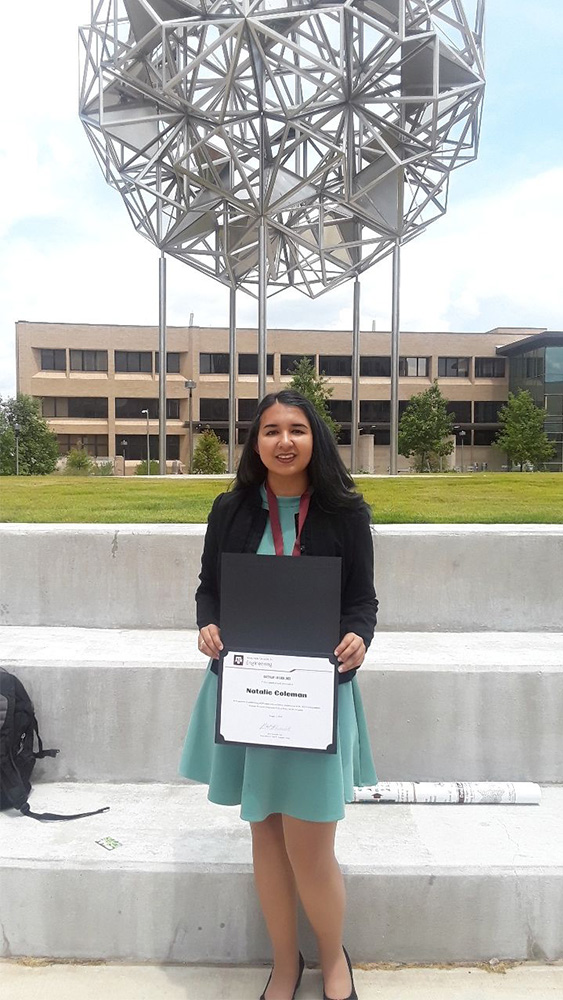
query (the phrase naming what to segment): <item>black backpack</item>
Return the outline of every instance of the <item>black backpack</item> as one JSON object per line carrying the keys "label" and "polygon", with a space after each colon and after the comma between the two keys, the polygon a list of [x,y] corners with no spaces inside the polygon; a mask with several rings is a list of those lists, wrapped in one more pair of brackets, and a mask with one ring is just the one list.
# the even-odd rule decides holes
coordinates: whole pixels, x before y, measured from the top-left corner
{"label": "black backpack", "polygon": [[[30,777],[37,759],[56,756],[60,751],[56,749],[44,750],[42,744],[32,702],[23,685],[14,675],[0,666],[0,809],[15,808],[23,814],[38,820],[70,820],[99,814],[108,811],[108,807],[91,812],[72,815],[62,815],[47,813],[38,814],[31,811],[27,800],[31,790]],[[35,734],[37,736],[39,751],[33,752]]]}

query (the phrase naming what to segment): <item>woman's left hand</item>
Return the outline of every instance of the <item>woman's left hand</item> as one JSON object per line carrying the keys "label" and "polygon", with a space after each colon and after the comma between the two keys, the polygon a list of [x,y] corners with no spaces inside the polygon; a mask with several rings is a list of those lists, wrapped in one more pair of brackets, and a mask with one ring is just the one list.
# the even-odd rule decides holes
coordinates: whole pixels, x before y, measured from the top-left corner
{"label": "woman's left hand", "polygon": [[338,669],[340,673],[359,667],[363,663],[366,653],[366,648],[363,639],[353,632],[348,632],[341,640],[334,652],[340,661]]}

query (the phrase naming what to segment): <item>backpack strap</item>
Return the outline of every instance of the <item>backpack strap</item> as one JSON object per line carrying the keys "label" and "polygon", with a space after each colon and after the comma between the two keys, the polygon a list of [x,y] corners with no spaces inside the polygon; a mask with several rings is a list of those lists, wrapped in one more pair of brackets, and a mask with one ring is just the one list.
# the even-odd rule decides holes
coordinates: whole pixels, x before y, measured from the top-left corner
{"label": "backpack strap", "polygon": [[37,759],[42,759],[46,757],[50,757],[55,758],[60,753],[60,749],[52,749],[44,750],[41,738],[39,734],[38,726],[36,718],[34,716],[33,723],[33,727],[38,741],[39,751],[32,755]]}
{"label": "backpack strap", "polygon": [[47,821],[72,820],[97,815],[109,811],[109,807],[105,807],[95,811],[70,815],[64,815],[48,813],[38,813],[32,812],[27,801],[24,805],[19,807],[22,814],[40,821]]}

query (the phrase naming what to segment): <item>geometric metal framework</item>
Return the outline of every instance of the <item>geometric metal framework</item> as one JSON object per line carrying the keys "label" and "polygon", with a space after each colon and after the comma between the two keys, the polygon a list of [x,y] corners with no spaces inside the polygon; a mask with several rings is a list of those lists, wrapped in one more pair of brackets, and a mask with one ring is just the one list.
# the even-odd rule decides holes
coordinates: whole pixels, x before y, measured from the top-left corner
{"label": "geometric metal framework", "polygon": [[232,287],[260,295],[260,227],[264,226],[268,296],[291,286],[312,297],[359,274],[445,213],[450,171],[476,157],[484,84],[483,53],[483,0],[333,0],[314,3],[288,0],[93,0],[90,25],[80,29],[81,59],[80,116],[106,178],[121,194],[136,230],[167,253]]}

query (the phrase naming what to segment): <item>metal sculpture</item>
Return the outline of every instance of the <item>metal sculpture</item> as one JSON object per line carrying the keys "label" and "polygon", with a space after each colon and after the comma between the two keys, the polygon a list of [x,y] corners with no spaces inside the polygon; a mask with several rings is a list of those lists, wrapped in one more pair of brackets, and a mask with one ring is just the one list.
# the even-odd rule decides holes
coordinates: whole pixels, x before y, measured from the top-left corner
{"label": "metal sculpture", "polygon": [[214,0],[93,0],[90,26],[80,29],[82,56],[80,116],[108,182],[121,193],[137,231],[168,253],[232,287],[259,297],[259,396],[265,391],[265,298],[293,286],[312,298],[359,274],[400,245],[410,240],[445,212],[450,171],[476,157],[484,80],[482,46],[484,0],[472,0],[472,26],[460,0]]}

